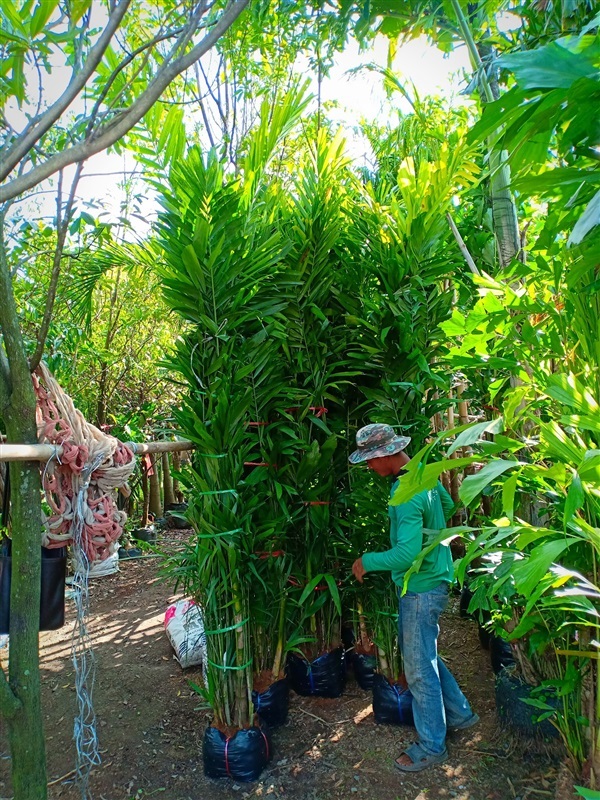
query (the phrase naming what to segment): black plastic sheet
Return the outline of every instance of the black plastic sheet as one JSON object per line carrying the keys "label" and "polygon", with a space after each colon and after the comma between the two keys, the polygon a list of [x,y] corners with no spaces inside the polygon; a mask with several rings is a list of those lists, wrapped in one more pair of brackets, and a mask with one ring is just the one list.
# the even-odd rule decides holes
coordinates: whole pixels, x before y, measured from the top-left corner
{"label": "black plastic sheet", "polygon": [[228,737],[215,727],[208,727],[205,732],[203,742],[203,758],[204,772],[207,777],[215,779],[228,778],[243,782],[257,781],[262,771],[271,759],[272,751],[270,736],[267,728],[254,726],[250,728],[237,731],[232,737]]}
{"label": "black plastic sheet", "polygon": [[486,650],[490,650],[490,642],[492,635],[488,628],[480,624],[479,625],[478,632],[479,640],[481,647]]}
{"label": "black plastic sheet", "polygon": [[[41,566],[40,630],[44,631],[58,629],[64,625],[65,617],[65,600],[64,596],[67,560],[66,547],[50,549],[41,547]],[[0,552],[0,634],[9,634],[10,595],[12,564],[10,541],[5,541]]]}
{"label": "black plastic sheet", "polygon": [[375,722],[380,724],[413,725],[412,702],[412,695],[409,689],[404,689],[400,684],[391,684],[383,675],[376,673],[373,679],[373,709]]}
{"label": "black plastic sheet", "polygon": [[304,658],[293,653],[289,653],[286,670],[291,688],[299,694],[305,696],[314,696],[334,698],[338,697],[343,693],[346,678],[345,669],[345,657],[344,648],[341,646],[322,655],[310,662]]}
{"label": "black plastic sheet", "polygon": [[516,733],[530,737],[556,738],[560,735],[557,730],[547,718],[537,723],[539,716],[543,714],[543,710],[525,703],[524,700],[532,698],[543,701],[553,708],[558,707],[558,700],[556,695],[546,695],[532,694],[534,689],[511,674],[510,670],[505,668],[496,675],[495,693],[497,710],[500,720]]}
{"label": "black plastic sheet", "polygon": [[514,654],[510,645],[505,639],[495,635],[491,635],[489,642],[490,660],[493,671],[497,674],[504,668],[513,666],[515,662]]}
{"label": "black plastic sheet", "polygon": [[461,617],[463,618],[474,617],[468,611],[471,600],[473,596],[473,593],[466,584],[461,591],[459,603],[459,612]]}
{"label": "black plastic sheet", "polygon": [[355,651],[354,649],[356,640],[354,629],[350,626],[344,625],[341,630],[341,638],[345,653],[345,662],[347,670],[351,669],[355,655]]}
{"label": "black plastic sheet", "polygon": [[357,682],[362,689],[369,690],[372,688],[376,667],[376,657],[371,655],[356,653],[354,657],[353,664],[354,674]]}
{"label": "black plastic sheet", "polygon": [[261,692],[253,691],[252,696],[255,711],[259,716],[261,720],[266,722],[271,728],[283,725],[287,721],[289,706],[289,682],[287,678],[283,678],[273,683],[265,690]]}

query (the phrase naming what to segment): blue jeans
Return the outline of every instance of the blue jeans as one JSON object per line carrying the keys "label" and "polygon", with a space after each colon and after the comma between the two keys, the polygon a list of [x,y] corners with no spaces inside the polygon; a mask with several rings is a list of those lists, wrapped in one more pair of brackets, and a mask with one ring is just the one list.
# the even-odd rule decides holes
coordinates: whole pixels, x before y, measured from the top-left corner
{"label": "blue jeans", "polygon": [[439,632],[439,617],[448,604],[448,587],[445,582],[430,591],[421,593],[409,592],[399,598],[398,632],[406,679],[413,698],[413,714],[420,745],[427,754],[441,754],[445,749],[446,727],[458,725],[472,717],[473,713],[465,697],[452,674],[438,656],[437,643]]}

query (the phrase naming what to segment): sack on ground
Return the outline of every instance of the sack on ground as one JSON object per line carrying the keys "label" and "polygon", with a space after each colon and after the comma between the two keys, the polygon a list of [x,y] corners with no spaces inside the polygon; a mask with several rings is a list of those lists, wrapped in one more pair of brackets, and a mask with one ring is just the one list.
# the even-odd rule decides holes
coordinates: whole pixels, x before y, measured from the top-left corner
{"label": "sack on ground", "polygon": [[206,637],[203,618],[200,608],[191,600],[181,600],[168,607],[165,616],[165,629],[170,642],[175,652],[175,657],[182,668],[206,664]]}

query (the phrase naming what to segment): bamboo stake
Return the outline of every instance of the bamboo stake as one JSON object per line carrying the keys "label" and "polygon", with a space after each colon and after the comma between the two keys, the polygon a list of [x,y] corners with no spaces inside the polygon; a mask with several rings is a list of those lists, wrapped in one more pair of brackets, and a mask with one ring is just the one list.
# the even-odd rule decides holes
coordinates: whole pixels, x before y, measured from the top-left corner
{"label": "bamboo stake", "polygon": [[[460,486],[458,471],[457,469],[452,469],[450,475],[450,493],[455,506],[459,501],[459,484]],[[451,430],[455,427],[455,422],[454,403],[452,402],[448,407],[447,411],[448,429]],[[457,458],[457,454],[456,451],[451,454],[450,458]],[[449,395],[452,400],[454,395],[451,389]]]}
{"label": "bamboo stake", "polygon": [[469,267],[473,274],[480,275],[479,269],[477,267],[450,213],[446,213],[446,217],[455,239]]}
{"label": "bamboo stake", "polygon": [[[48,444],[0,444],[0,462],[7,461],[36,461],[45,462],[55,457],[60,458],[62,454],[62,447]],[[196,445],[190,441],[182,440],[178,441],[138,443],[129,442],[125,444],[136,454],[157,453],[192,450]]]}

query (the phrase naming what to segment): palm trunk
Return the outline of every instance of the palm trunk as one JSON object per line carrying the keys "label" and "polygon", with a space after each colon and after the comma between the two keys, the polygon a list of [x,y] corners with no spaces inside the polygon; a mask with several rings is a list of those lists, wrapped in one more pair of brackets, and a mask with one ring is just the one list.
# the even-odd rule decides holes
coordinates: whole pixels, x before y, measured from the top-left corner
{"label": "palm trunk", "polygon": [[[493,144],[493,136],[489,141],[490,190],[493,219],[500,266],[505,266],[518,256],[520,249],[520,239],[516,206],[510,188],[511,179],[507,153],[496,149]],[[492,54],[491,48],[487,51],[484,46],[476,44],[470,27],[458,0],[451,0],[461,34],[468,50],[472,67],[477,71],[482,99],[484,103],[492,103],[498,96],[498,87],[494,79],[488,79],[486,69],[481,57],[481,52],[486,56]]]}
{"label": "palm trunk", "polygon": [[176,501],[175,498],[173,481],[171,475],[168,453],[163,453],[162,456],[163,482],[163,500],[165,510],[169,505],[173,505]]}
{"label": "palm trunk", "polygon": [[160,488],[160,484],[158,472],[158,460],[155,456],[151,456],[151,462],[152,466],[149,472],[149,512],[153,515],[155,519],[162,516],[162,510]]}

